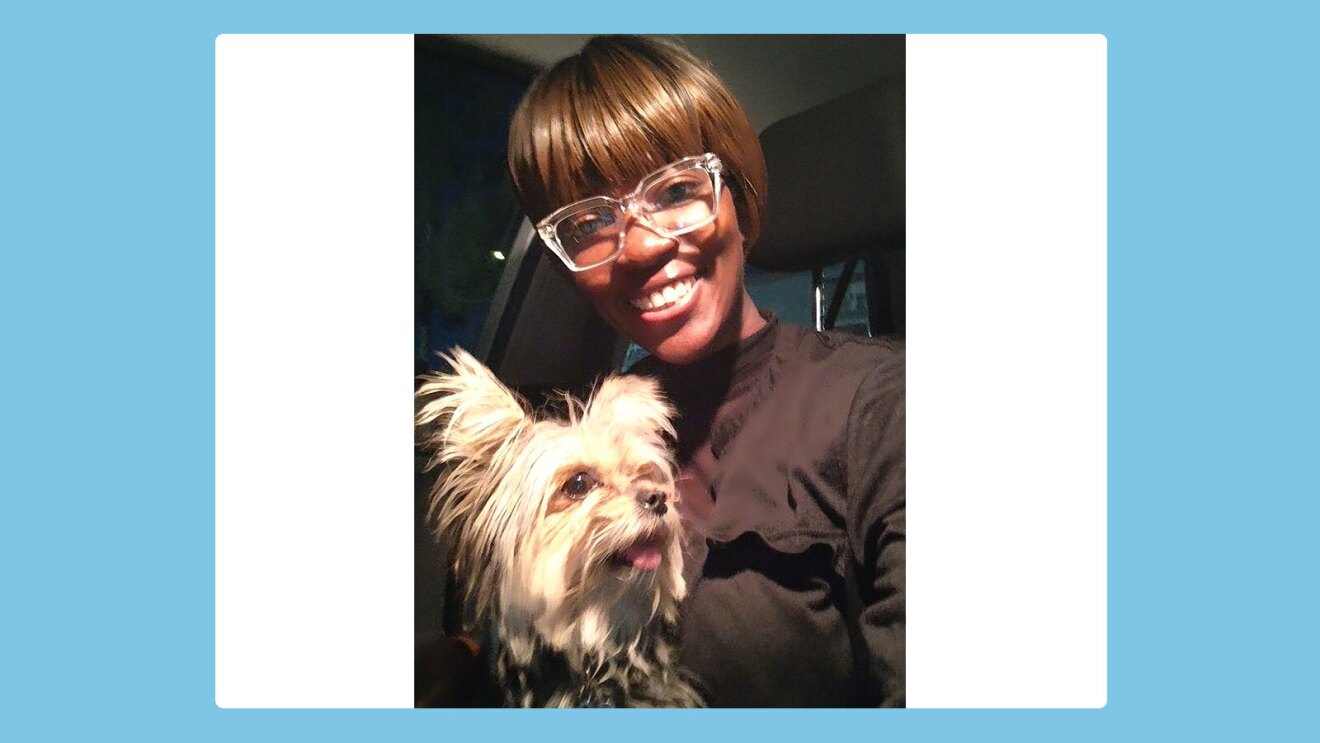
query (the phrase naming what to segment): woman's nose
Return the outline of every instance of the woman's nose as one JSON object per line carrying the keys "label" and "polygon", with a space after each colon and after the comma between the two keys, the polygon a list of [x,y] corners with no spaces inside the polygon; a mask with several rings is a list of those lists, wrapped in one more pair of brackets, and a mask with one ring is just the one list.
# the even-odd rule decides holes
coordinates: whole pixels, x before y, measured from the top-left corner
{"label": "woman's nose", "polygon": [[646,265],[653,264],[668,256],[677,243],[676,239],[660,235],[640,220],[630,215],[625,224],[625,231],[622,238],[625,246],[616,261],[625,265]]}

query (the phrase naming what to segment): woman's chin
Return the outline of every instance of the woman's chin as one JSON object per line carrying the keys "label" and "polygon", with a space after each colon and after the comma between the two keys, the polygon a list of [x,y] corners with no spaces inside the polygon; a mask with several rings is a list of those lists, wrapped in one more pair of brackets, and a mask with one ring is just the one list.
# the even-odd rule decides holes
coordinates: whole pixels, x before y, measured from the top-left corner
{"label": "woman's chin", "polygon": [[710,329],[709,285],[703,280],[698,280],[692,292],[682,300],[660,308],[643,310],[629,305],[614,324],[618,330],[652,355],[669,364],[689,364],[705,355],[713,333]]}
{"label": "woman's chin", "polygon": [[686,365],[702,359],[713,351],[712,345],[716,334],[717,324],[709,322],[709,318],[694,315],[676,331],[658,337],[650,347],[643,345],[652,355],[667,363],[675,365]]}
{"label": "woman's chin", "polygon": [[704,271],[698,274],[690,293],[678,300],[665,305],[640,307],[629,301],[612,304],[613,324],[618,331],[661,361],[675,365],[685,365],[698,361],[737,339],[736,302],[722,291],[723,284],[718,276]]}

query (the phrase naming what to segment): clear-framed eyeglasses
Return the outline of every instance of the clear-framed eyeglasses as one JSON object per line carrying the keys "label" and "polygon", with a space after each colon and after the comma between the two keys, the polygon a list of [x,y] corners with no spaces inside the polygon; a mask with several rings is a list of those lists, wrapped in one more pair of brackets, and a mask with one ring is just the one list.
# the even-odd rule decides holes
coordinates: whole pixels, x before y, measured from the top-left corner
{"label": "clear-framed eyeglasses", "polygon": [[556,210],[537,224],[538,233],[547,246],[574,272],[585,271],[613,261],[622,252],[629,216],[645,228],[664,237],[677,237],[710,224],[716,219],[721,192],[722,164],[717,156],[707,153],[676,161],[642,178],[635,190],[620,199],[598,196],[575,202]]}

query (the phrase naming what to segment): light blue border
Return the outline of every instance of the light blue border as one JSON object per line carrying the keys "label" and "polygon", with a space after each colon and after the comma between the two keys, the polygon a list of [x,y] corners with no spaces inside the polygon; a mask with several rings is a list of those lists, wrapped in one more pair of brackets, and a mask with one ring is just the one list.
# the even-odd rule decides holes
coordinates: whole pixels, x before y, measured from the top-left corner
{"label": "light blue border", "polygon": [[[797,17],[780,17],[759,5],[593,6],[508,2],[459,15],[441,2],[326,8],[325,4],[233,2],[208,10],[168,2],[5,6],[0,47],[0,298],[7,377],[0,420],[4,650],[0,657],[0,725],[11,739],[253,740],[500,739],[506,733],[532,740],[617,736],[652,742],[675,736],[905,740],[1277,739],[1314,731],[1315,593],[1317,490],[1309,465],[1317,456],[1316,206],[1317,138],[1315,13],[1301,3],[1260,3],[1212,10],[1199,3],[1107,3],[1076,9],[1053,3],[932,3],[917,11],[881,6],[865,12],[824,2],[796,4]],[[1109,39],[1110,541],[1109,704],[1101,711],[587,713],[503,715],[457,711],[220,711],[213,700],[213,229],[214,36],[222,32],[558,31],[1099,32]]]}

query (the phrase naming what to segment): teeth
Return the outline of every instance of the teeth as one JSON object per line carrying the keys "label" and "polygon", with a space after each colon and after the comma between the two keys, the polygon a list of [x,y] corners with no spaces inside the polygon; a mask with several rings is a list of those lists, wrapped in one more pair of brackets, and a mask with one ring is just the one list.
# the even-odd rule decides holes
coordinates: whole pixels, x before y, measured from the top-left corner
{"label": "teeth", "polygon": [[695,279],[688,278],[666,285],[661,289],[653,292],[649,295],[635,298],[629,302],[637,309],[647,311],[658,309],[681,302],[689,296],[695,287]]}

